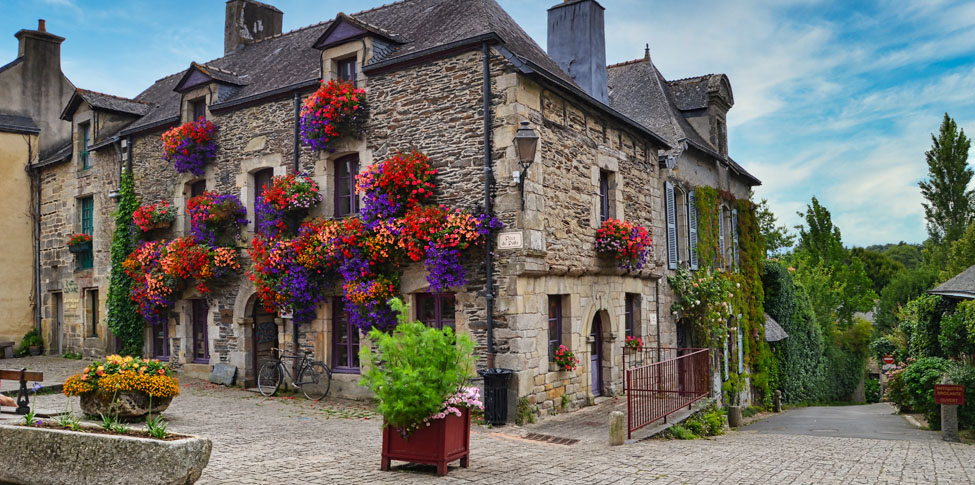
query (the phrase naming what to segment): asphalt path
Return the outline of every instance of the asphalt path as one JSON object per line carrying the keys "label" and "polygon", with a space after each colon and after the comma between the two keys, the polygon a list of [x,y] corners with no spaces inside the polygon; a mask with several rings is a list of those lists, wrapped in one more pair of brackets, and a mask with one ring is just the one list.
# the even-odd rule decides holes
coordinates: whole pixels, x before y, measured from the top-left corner
{"label": "asphalt path", "polygon": [[871,439],[924,441],[941,439],[941,433],[917,429],[902,416],[895,414],[893,408],[884,402],[866,405],[794,408],[786,412],[764,419],[741,428],[742,431],[750,431],[762,434],[784,434],[827,437],[866,438]]}

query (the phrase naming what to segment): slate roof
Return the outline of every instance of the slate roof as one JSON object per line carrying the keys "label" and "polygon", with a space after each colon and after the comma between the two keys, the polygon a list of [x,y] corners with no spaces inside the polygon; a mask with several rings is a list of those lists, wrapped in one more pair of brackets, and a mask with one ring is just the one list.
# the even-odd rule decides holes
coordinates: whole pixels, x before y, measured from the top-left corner
{"label": "slate roof", "polygon": [[673,146],[677,146],[683,141],[692,147],[726,163],[733,170],[759,186],[761,182],[730,157],[721,155],[709,141],[691,125],[683,115],[681,106],[692,106],[691,99],[698,95],[696,90],[698,85],[704,86],[703,93],[705,103],[708,80],[715,74],[693,78],[704,81],[694,83],[678,81],[679,90],[675,90],[674,83],[666,80],[649,58],[650,57],[608,66],[607,70],[609,90],[610,106],[662,136]]}
{"label": "slate roof", "polygon": [[963,299],[975,299],[975,266],[971,266],[959,274],[933,289],[928,291],[928,293],[952,298]]}
{"label": "slate roof", "polygon": [[22,134],[36,134],[40,133],[40,129],[36,125],[31,117],[5,114],[0,113],[0,132],[6,132]]}
{"label": "slate roof", "polygon": [[767,313],[765,313],[765,341],[770,342],[775,342],[783,340],[788,337],[788,335],[778,322],[777,322]]}
{"label": "slate roof", "polygon": [[677,107],[682,110],[691,110],[705,108],[707,105],[707,93],[709,84],[713,74],[699,76],[669,81],[668,82],[677,102]]}
{"label": "slate roof", "polygon": [[72,143],[69,141],[54,151],[54,153],[45,159],[34,164],[34,168],[37,168],[55,164],[64,161],[68,160],[71,158],[73,151]]}
{"label": "slate roof", "polygon": [[88,90],[76,88],[64,110],[61,116],[62,119],[69,119],[69,116],[80,102],[84,101],[93,108],[139,116],[145,115],[152,108],[149,104],[136,100]]}

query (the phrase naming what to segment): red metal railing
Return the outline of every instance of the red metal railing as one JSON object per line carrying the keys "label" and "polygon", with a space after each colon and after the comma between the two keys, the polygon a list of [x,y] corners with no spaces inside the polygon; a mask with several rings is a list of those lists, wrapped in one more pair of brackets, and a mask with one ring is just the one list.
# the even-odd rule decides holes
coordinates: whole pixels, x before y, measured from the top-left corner
{"label": "red metal railing", "polygon": [[695,402],[709,395],[710,357],[710,349],[647,348],[636,351],[630,350],[629,359],[624,351],[625,375],[624,387],[627,397],[628,437],[632,437],[633,432],[661,419],[665,421],[667,416],[685,407],[689,408]]}

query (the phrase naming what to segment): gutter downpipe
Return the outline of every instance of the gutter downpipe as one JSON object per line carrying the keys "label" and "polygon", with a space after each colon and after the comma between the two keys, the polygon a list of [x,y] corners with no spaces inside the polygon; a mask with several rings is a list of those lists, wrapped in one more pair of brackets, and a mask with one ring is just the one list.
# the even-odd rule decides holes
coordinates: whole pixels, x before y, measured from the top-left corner
{"label": "gutter downpipe", "polygon": [[[300,170],[300,143],[299,130],[300,108],[300,98],[299,93],[296,89],[293,95],[294,113],[293,126],[294,124],[293,135],[293,166],[294,174],[297,175]],[[299,355],[299,327],[301,322],[292,313],[292,334],[293,351],[295,355]],[[299,358],[294,359],[294,366],[293,371],[296,377],[298,374],[298,369]]]}
{"label": "gutter downpipe", "polygon": [[36,191],[34,195],[35,201],[34,229],[34,251],[35,315],[35,327],[39,335],[42,331],[41,284],[40,240],[41,210],[41,182],[38,170],[33,165],[33,155],[31,137],[27,136],[28,150],[28,162],[26,168],[31,177],[32,185],[36,184]]}
{"label": "gutter downpipe", "polygon": [[[493,177],[491,149],[491,121],[490,108],[491,104],[490,69],[489,63],[490,49],[488,42],[484,40],[482,44],[483,90],[483,109],[484,151],[483,155],[484,165],[484,201],[485,213],[489,215],[493,214],[491,191],[491,184]],[[486,314],[487,368],[494,368],[493,317],[494,313],[493,274],[493,237],[488,237],[485,243],[485,256],[486,278],[485,288]]]}

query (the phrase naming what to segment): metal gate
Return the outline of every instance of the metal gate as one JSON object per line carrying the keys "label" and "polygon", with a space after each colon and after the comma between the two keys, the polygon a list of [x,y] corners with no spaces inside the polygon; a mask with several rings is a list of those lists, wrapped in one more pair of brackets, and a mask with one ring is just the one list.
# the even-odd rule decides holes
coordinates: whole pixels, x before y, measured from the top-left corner
{"label": "metal gate", "polygon": [[624,349],[625,377],[624,386],[627,398],[628,437],[632,437],[633,432],[661,419],[665,421],[667,416],[704,398],[709,397],[710,350],[691,348],[649,348],[640,350],[632,349]]}

